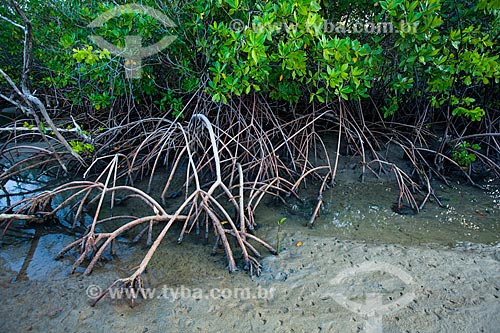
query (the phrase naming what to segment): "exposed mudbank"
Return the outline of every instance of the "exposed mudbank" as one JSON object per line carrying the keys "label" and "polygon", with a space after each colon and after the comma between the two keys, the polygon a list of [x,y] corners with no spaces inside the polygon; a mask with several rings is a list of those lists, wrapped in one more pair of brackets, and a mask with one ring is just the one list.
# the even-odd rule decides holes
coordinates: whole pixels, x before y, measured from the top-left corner
{"label": "exposed mudbank", "polygon": [[102,263],[91,276],[68,275],[76,254],[71,254],[56,262],[53,258],[63,245],[68,244],[75,237],[59,234],[43,235],[32,240],[1,248],[0,254],[1,267],[0,290],[2,297],[0,330],[7,332],[23,331],[118,332],[123,330],[146,332],[232,332],[236,331],[285,332],[368,332],[382,328],[384,332],[496,332],[500,324],[500,248],[498,187],[491,185],[487,192],[456,184],[453,188],[442,187],[438,195],[449,206],[445,209],[431,203],[418,215],[399,215],[390,210],[396,186],[380,183],[338,185],[325,195],[325,205],[313,229],[304,227],[314,206],[314,202],[290,202],[289,206],[273,206],[272,201],[258,209],[259,235],[275,245],[278,219],[285,216],[288,220],[283,226],[280,256],[265,256],[262,276],[250,278],[242,271],[230,275],[225,269],[225,255],[209,256],[211,245],[202,245],[193,234],[180,245],[175,244],[178,234],[174,231],[167,236],[148,267],[145,282],[152,292],[149,299],[141,300],[131,309],[129,301],[112,299],[108,296],[93,308],[88,295],[104,289],[116,279],[129,276],[146,252],[141,245],[130,246],[125,240],[117,244],[117,255]]}
{"label": "exposed mudbank", "polygon": [[[0,287],[2,296],[0,329],[5,332],[37,331],[102,332],[136,331],[143,332],[231,332],[238,331],[279,332],[343,332],[370,331],[369,325],[378,315],[383,332],[496,332],[500,324],[500,246],[463,243],[451,248],[435,245],[377,245],[360,241],[350,241],[329,237],[312,236],[296,232],[287,234],[283,242],[285,248],[279,256],[268,256],[263,261],[263,275],[252,279],[242,272],[231,275],[220,268],[225,260],[208,256],[206,246],[193,244],[175,245],[173,237],[166,243],[150,265],[146,278],[148,286],[155,289],[151,299],[143,300],[131,308],[126,300],[112,300],[108,297],[92,308],[88,294],[95,288],[104,288],[132,268],[140,257],[136,250],[120,256],[88,277],[67,276],[71,260],[63,260],[59,265],[49,264],[52,273],[43,276],[29,273],[26,278],[11,282],[16,275],[13,257],[2,259],[3,270]],[[232,296],[239,290],[249,290],[246,298]],[[347,301],[364,306],[357,310],[349,309]],[[21,247],[9,250],[19,254]],[[376,270],[363,270],[368,265]],[[370,307],[371,301],[377,308]]]}

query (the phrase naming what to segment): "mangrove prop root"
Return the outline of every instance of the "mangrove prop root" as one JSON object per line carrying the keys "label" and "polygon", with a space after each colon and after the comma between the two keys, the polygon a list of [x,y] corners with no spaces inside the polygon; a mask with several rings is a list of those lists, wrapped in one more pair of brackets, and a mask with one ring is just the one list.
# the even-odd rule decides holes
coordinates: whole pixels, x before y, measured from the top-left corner
{"label": "mangrove prop root", "polygon": [[[308,223],[312,225],[322,209],[324,191],[335,184],[341,153],[341,139],[350,154],[359,156],[362,180],[370,172],[378,178],[382,172],[392,171],[400,190],[397,199],[397,205],[407,203],[417,212],[432,198],[439,203],[432,188],[431,175],[446,180],[438,168],[423,157],[428,152],[425,128],[395,123],[416,134],[411,137],[391,128],[381,115],[379,121],[365,122],[362,110],[357,110],[359,117],[341,100],[292,118],[280,117],[263,97],[254,93],[250,103],[214,105],[203,95],[203,85],[184,108],[190,115],[186,120],[163,118],[145,118],[111,126],[93,137],[96,148],[94,159],[84,176],[94,175],[94,181],[86,180],[70,182],[13,204],[0,217],[0,223],[6,231],[18,216],[32,217],[53,216],[66,206],[74,210],[73,228],[79,222],[86,230],[78,239],[67,245],[58,254],[59,259],[74,250],[77,254],[71,271],[86,264],[84,274],[90,274],[105,252],[120,237],[130,237],[130,244],[146,238],[147,252],[131,277],[117,280],[95,300],[94,304],[105,296],[112,287],[135,292],[145,284],[141,277],[160,244],[174,223],[181,223],[181,231],[177,238],[179,243],[193,230],[204,235],[204,242],[215,242],[212,253],[223,247],[226,256],[228,271],[235,271],[240,261],[251,274],[261,274],[260,247],[276,255],[276,250],[253,233],[256,228],[255,211],[266,195],[285,201],[290,195],[300,200],[299,192],[312,179],[319,188],[316,206]],[[24,161],[14,160],[15,152],[27,147],[14,145],[27,134],[13,134],[6,144],[0,149],[0,157],[9,161],[10,168],[0,174],[0,185],[5,184],[13,175],[46,165],[58,155],[70,159],[70,154],[55,153],[52,148],[32,148],[32,155]],[[132,205],[138,200],[149,209],[141,216],[110,216],[103,207],[125,203]],[[383,152],[390,144],[403,150],[419,180],[411,177],[412,173],[387,158]],[[337,132],[332,160],[318,129]],[[161,169],[162,176],[159,199],[149,193]],[[499,173],[499,168],[490,156],[477,152],[477,157]],[[147,190],[143,191],[132,184],[138,177],[147,179]],[[487,135],[490,148],[498,150],[497,135]],[[441,151],[436,155],[445,162],[455,163]],[[65,198],[56,207],[52,207],[52,199],[57,196]],[[92,211],[90,219],[83,219],[84,211]],[[109,154],[109,142],[113,142],[113,155]],[[420,194],[423,200],[417,201],[415,194]]]}

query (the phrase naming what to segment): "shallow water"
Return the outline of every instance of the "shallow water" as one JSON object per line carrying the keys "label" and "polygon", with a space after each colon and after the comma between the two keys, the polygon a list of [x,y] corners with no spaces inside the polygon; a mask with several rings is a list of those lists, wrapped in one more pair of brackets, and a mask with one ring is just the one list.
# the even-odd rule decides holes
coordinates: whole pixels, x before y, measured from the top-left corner
{"label": "shallow water", "polygon": [[303,203],[297,202],[281,208],[263,205],[258,210],[260,223],[265,226],[271,226],[282,217],[288,217],[284,230],[295,231],[299,229],[309,235],[328,237],[333,236],[343,239],[360,240],[381,243],[409,245],[414,244],[437,243],[452,246],[458,242],[493,243],[500,241],[500,193],[499,186],[492,183],[485,185],[486,191],[471,186],[454,183],[451,188],[445,185],[436,186],[436,194],[446,209],[433,202],[427,203],[423,210],[415,215],[403,215],[393,212],[391,207],[398,197],[398,189],[395,184],[381,183],[347,183],[338,185],[323,194],[325,201],[319,217],[315,220],[313,229],[303,228],[313,213],[317,201],[313,200]]}
{"label": "shallow water", "polygon": [[43,190],[47,186],[51,183],[53,183],[49,177],[45,175],[41,175],[34,172],[25,172],[20,176],[20,180],[8,179],[4,186],[4,189],[0,189],[0,211],[12,204],[25,198],[36,194]]}

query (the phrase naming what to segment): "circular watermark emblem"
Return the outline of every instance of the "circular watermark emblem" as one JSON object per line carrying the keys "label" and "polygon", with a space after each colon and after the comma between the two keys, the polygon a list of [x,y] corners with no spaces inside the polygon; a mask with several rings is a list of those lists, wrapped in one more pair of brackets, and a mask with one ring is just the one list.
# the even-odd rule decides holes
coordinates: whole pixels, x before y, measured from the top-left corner
{"label": "circular watermark emblem", "polygon": [[[172,35],[163,37],[156,43],[152,45],[143,47],[141,36],[125,36],[125,47],[119,47],[110,43],[100,36],[91,35],[90,39],[101,48],[106,49],[111,53],[118,55],[125,58],[125,72],[127,78],[140,78],[142,74],[142,59],[146,58],[161,51],[170,45],[177,37]],[[176,27],[175,23],[168,17],[160,11],[147,6],[132,3],[115,7],[105,12],[99,16],[88,25],[89,28],[101,27],[109,20],[120,15],[133,13],[138,14],[148,15],[156,19],[165,27]]]}
{"label": "circular watermark emblem", "polygon": [[383,302],[384,295],[380,293],[365,293],[365,303],[359,303],[352,300],[349,296],[342,293],[327,293],[326,296],[330,296],[340,305],[353,312],[361,315],[367,320],[365,324],[365,332],[376,333],[382,332],[382,317],[400,310],[414,300],[416,296],[412,290],[416,283],[414,279],[405,271],[391,264],[380,262],[369,261],[361,264],[359,266],[350,268],[342,271],[329,281],[332,286],[340,286],[346,279],[353,278],[362,274],[379,272],[391,275],[401,280],[405,287],[408,291],[388,304]]}

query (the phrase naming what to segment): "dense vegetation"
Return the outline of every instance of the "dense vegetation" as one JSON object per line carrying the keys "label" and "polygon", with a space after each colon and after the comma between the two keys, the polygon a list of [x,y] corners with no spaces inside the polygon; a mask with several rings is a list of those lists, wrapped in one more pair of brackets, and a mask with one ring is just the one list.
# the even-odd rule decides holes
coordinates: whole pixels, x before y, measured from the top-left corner
{"label": "dense vegetation", "polygon": [[[90,23],[122,2],[86,1],[34,0],[14,2],[3,1],[0,10],[0,95],[6,107],[13,104],[25,113],[2,128],[2,168],[0,186],[28,168],[60,169],[73,176],[86,169],[98,176],[95,181],[73,182],[10,207],[6,211],[31,214],[41,211],[53,217],[59,208],[50,206],[51,197],[62,192],[75,193],[65,204],[77,198],[82,204],[75,207],[75,225],[81,222],[82,205],[96,203],[95,216],[85,235],[62,252],[81,245],[82,252],[74,267],[89,259],[88,273],[105,249],[121,232],[138,227],[139,236],[148,233],[148,245],[157,237],[136,274],[118,282],[134,288],[141,284],[140,276],[170,225],[177,220],[185,221],[179,240],[192,229],[215,230],[216,244],[223,243],[231,271],[237,266],[225,234],[237,238],[247,269],[258,269],[258,252],[248,241],[255,241],[275,251],[251,233],[255,224],[253,213],[265,193],[283,199],[291,195],[298,197],[300,185],[307,179],[317,180],[319,194],[311,225],[322,203],[321,193],[334,183],[341,144],[348,148],[341,153],[360,157],[361,173],[393,172],[401,190],[396,207],[406,204],[418,212],[431,197],[440,203],[432,188],[434,178],[446,182],[450,173],[459,172],[472,183],[486,175],[500,175],[499,65],[500,3],[496,1],[401,0],[348,2],[296,0],[277,1],[213,0],[159,2],[151,0],[135,1],[167,15],[173,26],[133,7],[123,7],[122,15],[108,18],[102,26],[88,27]],[[106,193],[111,193],[113,206],[117,192],[133,193],[147,203],[155,213],[148,217],[123,218],[123,225],[110,235],[98,232],[99,213]],[[171,180],[183,176],[184,201],[173,214],[168,214],[156,200],[132,185],[135,177],[152,177],[162,165],[168,174],[161,200],[168,200],[168,193],[180,189]],[[154,45],[166,36],[175,36],[171,44],[148,57],[134,60],[126,36],[140,36],[142,46]],[[393,162],[385,152],[387,146],[397,147],[409,162],[410,168]],[[32,146],[33,154],[20,162],[13,157],[21,143],[46,142]],[[123,51],[121,55],[96,45],[90,36],[100,36]],[[140,79],[130,78],[124,68],[140,64]],[[324,141],[326,137],[339,138],[332,157]],[[160,223],[163,229],[155,234],[151,225]]]}

